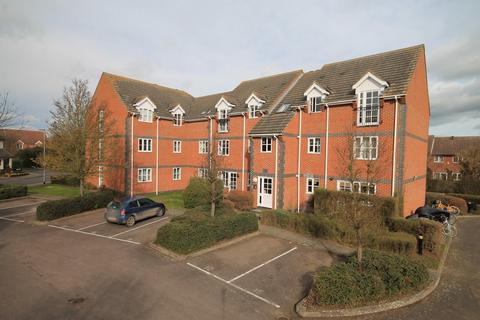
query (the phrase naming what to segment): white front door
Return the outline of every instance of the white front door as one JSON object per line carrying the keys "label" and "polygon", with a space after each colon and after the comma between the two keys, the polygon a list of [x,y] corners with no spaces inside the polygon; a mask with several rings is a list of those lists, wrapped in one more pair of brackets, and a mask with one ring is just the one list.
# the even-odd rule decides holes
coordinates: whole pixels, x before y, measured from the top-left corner
{"label": "white front door", "polygon": [[265,177],[258,177],[259,181],[258,188],[257,205],[261,207],[272,208],[273,198],[273,178]]}

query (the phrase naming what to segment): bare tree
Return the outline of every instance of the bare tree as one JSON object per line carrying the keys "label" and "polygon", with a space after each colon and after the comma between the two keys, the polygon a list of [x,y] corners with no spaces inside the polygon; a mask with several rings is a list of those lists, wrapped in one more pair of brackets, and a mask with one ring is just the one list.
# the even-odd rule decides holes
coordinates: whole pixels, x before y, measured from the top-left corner
{"label": "bare tree", "polygon": [[463,150],[460,155],[461,159],[460,163],[462,176],[462,188],[463,193],[471,193],[476,194],[480,193],[480,148],[468,148],[470,149]]}
{"label": "bare tree", "polygon": [[224,183],[222,178],[221,180],[222,169],[225,164],[225,158],[219,154],[223,151],[219,147],[219,143],[217,137],[214,135],[211,141],[209,141],[210,145],[209,144],[208,152],[205,165],[208,169],[206,178],[208,182],[209,190],[210,213],[211,217],[214,217],[216,212],[216,204],[223,199],[223,195]]}
{"label": "bare tree", "polygon": [[65,87],[62,97],[54,101],[55,108],[51,113],[52,120],[49,124],[49,152],[46,159],[47,165],[51,168],[68,174],[79,179],[80,183],[80,195],[84,195],[85,180],[90,176],[99,174],[108,164],[113,155],[113,136],[110,131],[113,124],[104,105],[97,105],[92,99],[86,80],[74,79],[70,87]]}
{"label": "bare tree", "polygon": [[364,194],[374,194],[379,180],[386,168],[384,158],[386,151],[385,145],[379,143],[377,134],[373,133],[367,137],[350,130],[347,134],[345,141],[339,144],[335,150],[338,160],[337,165],[337,169],[342,176],[345,184],[343,190],[352,192],[351,197],[339,206],[337,206],[338,212],[342,217],[354,230],[357,250],[357,258],[361,267],[363,255],[363,245],[365,241],[365,231],[370,228],[381,224],[381,218],[377,214],[378,211],[371,207],[375,203],[366,203]]}
{"label": "bare tree", "polygon": [[8,92],[1,94],[0,92],[0,128],[3,128],[19,124],[20,116],[16,107],[13,103],[9,101],[9,96]]}

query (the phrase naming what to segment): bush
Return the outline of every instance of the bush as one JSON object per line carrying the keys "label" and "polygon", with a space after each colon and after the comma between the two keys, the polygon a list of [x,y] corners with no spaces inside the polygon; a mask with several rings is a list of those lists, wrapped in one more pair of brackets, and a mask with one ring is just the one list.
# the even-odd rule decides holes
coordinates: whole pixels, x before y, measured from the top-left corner
{"label": "bush", "polygon": [[427,192],[426,195],[426,203],[427,205],[431,205],[434,201],[438,200],[442,201],[443,204],[455,206],[459,208],[462,213],[467,213],[468,211],[468,207],[466,201],[462,198],[444,194],[442,193],[437,193]]}
{"label": "bush", "polygon": [[36,216],[38,221],[47,221],[57,219],[62,217],[74,215],[86,211],[106,207],[109,202],[113,200],[115,193],[109,189],[104,191],[96,192],[86,194],[84,197],[78,197],[66,199],[49,201],[46,202],[37,207]]}
{"label": "bush", "polygon": [[450,194],[448,195],[464,199],[465,201],[470,202],[477,203],[477,205],[480,205],[480,195],[466,194]]}
{"label": "bush", "polygon": [[[210,207],[211,194],[211,190],[210,183],[205,179],[197,177],[191,177],[189,183],[187,187],[183,193],[184,204],[185,208],[193,208],[201,206],[206,206]],[[216,186],[217,200],[216,204],[219,205],[222,200],[223,190],[224,188],[223,183],[220,179],[215,182]]]}
{"label": "bush", "polygon": [[437,255],[441,252],[442,236],[441,224],[434,221],[423,219],[417,219],[413,220],[401,218],[393,218],[388,221],[388,227],[390,231],[395,232],[404,232],[409,234],[413,236],[422,235],[424,238],[423,247],[424,245],[425,252],[429,252]]}
{"label": "bush", "polygon": [[386,297],[390,297],[396,294],[402,294],[418,290],[424,287],[429,278],[427,269],[422,265],[411,261],[406,258],[393,254],[388,254],[383,252],[370,250],[365,250],[362,262],[361,272],[356,257],[351,257],[346,262],[337,264],[331,267],[323,269],[316,274],[311,294],[316,304],[333,306],[333,305],[353,307],[373,303]]}
{"label": "bush", "polygon": [[52,184],[57,184],[71,186],[79,186],[80,184],[80,180],[77,178],[70,175],[58,175],[56,176],[51,176],[50,179]]}
{"label": "bush", "polygon": [[368,247],[384,251],[386,251],[398,254],[402,254],[406,255],[415,253],[417,246],[417,240],[415,236],[408,233],[402,232],[388,232],[374,236]]}
{"label": "bush", "polygon": [[231,190],[227,195],[227,199],[233,202],[235,208],[243,211],[252,209],[253,205],[253,197],[250,191]]}
{"label": "bush", "polygon": [[224,215],[213,218],[207,217],[200,211],[195,210],[185,215],[180,216],[174,219],[168,224],[160,228],[157,233],[156,244],[160,245],[168,249],[181,254],[187,254],[205,248],[209,247],[220,241],[233,238],[242,235],[253,232],[258,230],[258,221],[256,215],[252,213],[244,213],[232,215]]}
{"label": "bush", "polygon": [[18,197],[26,196],[27,194],[27,186],[4,185],[3,185],[0,185],[0,200]]}

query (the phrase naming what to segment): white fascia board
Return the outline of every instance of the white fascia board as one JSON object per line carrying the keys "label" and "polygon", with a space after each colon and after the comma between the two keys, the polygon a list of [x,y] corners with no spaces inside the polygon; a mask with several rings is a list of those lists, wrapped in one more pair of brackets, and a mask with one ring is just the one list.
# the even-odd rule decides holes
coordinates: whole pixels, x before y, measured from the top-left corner
{"label": "white fascia board", "polygon": [[367,72],[363,77],[352,86],[352,89],[356,90],[359,86],[363,84],[366,80],[370,79],[377,83],[379,87],[379,89],[384,89],[389,86],[387,82],[377,77],[373,74],[371,72]]}
{"label": "white fascia board", "polygon": [[265,103],[265,101],[256,96],[255,93],[251,92],[253,93],[246,99],[245,103],[248,105],[250,104],[251,100],[253,100],[257,103],[255,104],[261,104]]}
{"label": "white fascia board", "polygon": [[312,93],[317,92],[323,97],[327,96],[329,93],[329,92],[321,87],[316,83],[315,82],[304,92],[304,96],[313,96]]}
{"label": "white fascia board", "polygon": [[215,108],[216,110],[223,109],[231,110],[235,105],[230,103],[222,96],[215,106]]}
{"label": "white fascia board", "polygon": [[177,105],[177,106],[170,110],[170,113],[175,114],[185,114],[185,110],[182,108],[180,104]]}
{"label": "white fascia board", "polygon": [[145,97],[145,98],[134,104],[132,105],[137,108],[137,109],[141,107],[147,109],[154,111],[153,110],[157,109],[156,105],[147,97]]}

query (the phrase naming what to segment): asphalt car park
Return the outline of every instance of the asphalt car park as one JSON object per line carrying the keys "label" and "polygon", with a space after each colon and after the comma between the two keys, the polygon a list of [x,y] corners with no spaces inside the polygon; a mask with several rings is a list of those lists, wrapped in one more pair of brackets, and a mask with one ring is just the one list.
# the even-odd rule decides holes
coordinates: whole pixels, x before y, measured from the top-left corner
{"label": "asphalt car park", "polygon": [[35,221],[35,216],[36,208],[42,203],[46,201],[43,199],[32,197],[22,197],[22,198],[0,202],[0,221],[19,222],[30,222]]}
{"label": "asphalt car park", "polygon": [[216,250],[200,256],[189,259],[187,265],[215,281],[220,282],[242,294],[276,308],[290,308],[298,301],[306,295],[306,288],[309,288],[313,278],[313,273],[321,267],[331,264],[332,258],[326,250],[318,250],[302,244],[296,244],[286,240],[264,235],[258,235],[227,247]]}

